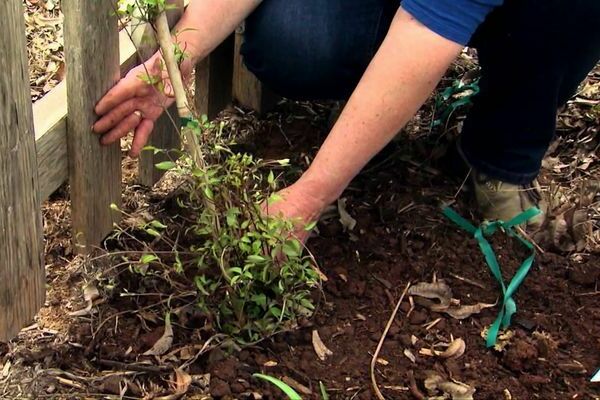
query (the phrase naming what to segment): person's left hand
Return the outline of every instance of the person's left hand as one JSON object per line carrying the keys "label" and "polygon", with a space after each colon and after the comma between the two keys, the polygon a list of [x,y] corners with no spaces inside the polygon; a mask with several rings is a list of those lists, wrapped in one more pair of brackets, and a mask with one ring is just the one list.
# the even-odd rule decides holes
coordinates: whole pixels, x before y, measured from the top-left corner
{"label": "person's left hand", "polygon": [[310,231],[305,229],[308,224],[318,220],[321,214],[327,205],[326,202],[317,195],[318,192],[313,190],[306,184],[300,181],[280,191],[276,194],[279,199],[275,200],[264,206],[264,210],[265,214],[273,216],[279,215],[284,218],[293,220],[296,228],[292,233],[303,245],[310,235]]}

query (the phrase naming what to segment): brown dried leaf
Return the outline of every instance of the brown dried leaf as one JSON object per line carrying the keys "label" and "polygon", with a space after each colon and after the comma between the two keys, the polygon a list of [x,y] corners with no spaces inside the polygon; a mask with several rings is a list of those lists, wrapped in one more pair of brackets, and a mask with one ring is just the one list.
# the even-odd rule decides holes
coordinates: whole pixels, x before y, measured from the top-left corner
{"label": "brown dried leaf", "polygon": [[450,381],[445,378],[435,371],[426,371],[427,378],[425,380],[424,385],[430,395],[434,396],[441,392],[446,396],[450,396],[452,400],[473,400],[473,395],[477,389],[473,387],[455,380]]}
{"label": "brown dried leaf", "polygon": [[459,320],[468,318],[474,314],[478,314],[484,309],[493,307],[497,304],[478,303],[474,305],[466,305],[455,307],[448,308],[448,309],[443,311],[450,316],[455,319],[459,319]]}
{"label": "brown dried leaf", "polygon": [[158,339],[150,350],[146,351],[143,355],[161,355],[165,353],[170,349],[173,342],[173,331],[170,319],[170,314],[167,314],[165,318],[165,329],[163,335]]}
{"label": "brown dried leaf", "polygon": [[91,311],[93,306],[93,302],[100,297],[99,289],[93,284],[87,284],[83,289],[83,293],[84,299],[87,303],[86,307],[83,309],[69,313],[70,316],[82,316],[89,315]]}
{"label": "brown dried leaf", "polygon": [[416,363],[416,357],[412,352],[412,351],[408,349],[404,349],[403,353],[412,363]]}
{"label": "brown dried leaf", "polygon": [[317,330],[313,330],[312,335],[312,342],[314,350],[320,360],[323,361],[329,356],[333,355],[333,352],[326,347],[322,341],[319,335]]}
{"label": "brown dried leaf", "polygon": [[463,339],[457,338],[451,342],[447,349],[438,355],[443,358],[455,359],[461,357],[464,353],[466,348],[466,344]]}
{"label": "brown dried leaf", "polygon": [[174,393],[164,396],[156,397],[155,400],[176,400],[182,397],[187,393],[192,382],[192,377],[187,373],[179,368],[175,369],[175,381],[171,383]]}
{"label": "brown dried leaf", "polygon": [[433,283],[421,282],[410,287],[408,294],[412,296],[418,296],[430,299],[435,299],[439,300],[440,304],[434,304],[429,307],[434,311],[443,311],[449,308],[452,298],[452,292],[450,287],[443,281],[440,280]]}

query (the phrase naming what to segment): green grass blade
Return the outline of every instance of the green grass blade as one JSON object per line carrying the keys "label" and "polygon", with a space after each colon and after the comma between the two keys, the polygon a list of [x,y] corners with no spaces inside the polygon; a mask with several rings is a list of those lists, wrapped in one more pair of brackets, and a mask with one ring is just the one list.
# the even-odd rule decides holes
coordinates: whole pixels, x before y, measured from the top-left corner
{"label": "green grass blade", "polygon": [[326,388],[322,381],[319,381],[319,385],[321,394],[322,400],[329,400],[329,396],[327,392]]}
{"label": "green grass blade", "polygon": [[270,376],[258,373],[254,373],[253,377],[261,379],[273,384],[281,390],[287,395],[290,400],[302,400],[299,394],[291,388],[291,387],[280,380]]}

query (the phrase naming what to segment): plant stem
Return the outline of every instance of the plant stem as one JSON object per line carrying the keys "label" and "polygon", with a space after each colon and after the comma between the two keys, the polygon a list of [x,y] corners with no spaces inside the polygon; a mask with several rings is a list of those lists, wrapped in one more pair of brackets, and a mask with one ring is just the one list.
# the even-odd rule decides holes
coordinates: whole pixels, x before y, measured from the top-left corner
{"label": "plant stem", "polygon": [[[170,31],[166,11],[162,10],[158,15],[155,22],[158,41],[171,83],[175,97],[178,113],[181,118],[193,119],[193,115],[188,105],[186,93],[180,69],[175,58],[175,50]],[[183,127],[182,132],[186,149],[196,167],[202,170],[200,178],[206,188],[210,188],[206,173],[207,167],[198,138],[191,128]],[[218,242],[220,229],[215,204],[202,190],[201,196],[205,207],[211,213],[214,228],[212,234],[214,240]]]}

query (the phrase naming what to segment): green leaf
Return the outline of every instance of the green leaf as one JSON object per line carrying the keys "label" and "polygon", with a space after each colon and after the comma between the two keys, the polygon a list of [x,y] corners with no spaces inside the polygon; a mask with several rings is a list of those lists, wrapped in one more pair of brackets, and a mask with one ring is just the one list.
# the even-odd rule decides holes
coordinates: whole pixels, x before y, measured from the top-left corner
{"label": "green leaf", "polygon": [[252,296],[251,299],[253,302],[260,306],[266,306],[267,299],[265,294],[264,293],[260,293]]}
{"label": "green leaf", "polygon": [[162,235],[159,232],[154,229],[150,228],[148,228],[147,230],[146,228],[146,233],[150,234],[151,235],[156,237],[160,237]]}
{"label": "green leaf", "polygon": [[155,228],[160,229],[166,229],[167,227],[167,226],[163,224],[159,221],[158,220],[154,220],[150,222],[150,225]]}
{"label": "green leaf", "polygon": [[214,198],[214,194],[210,187],[205,187],[204,190],[204,194],[209,200],[213,200]]}
{"label": "green leaf", "polygon": [[177,166],[175,162],[171,161],[165,161],[155,164],[155,167],[160,170],[170,170],[176,167]]}
{"label": "green leaf", "polygon": [[247,260],[252,263],[262,263],[266,262],[266,258],[260,255],[254,254],[247,256]]}
{"label": "green leaf", "polygon": [[285,255],[289,257],[298,257],[301,253],[301,246],[299,241],[297,240],[287,240],[284,244],[282,249]]}
{"label": "green leaf", "polygon": [[280,308],[276,307],[271,307],[269,310],[270,313],[277,318],[281,317],[282,311]]}
{"label": "green leaf", "polygon": [[268,382],[272,384],[278,388],[285,393],[287,397],[291,400],[302,400],[299,394],[295,391],[288,385],[282,381],[276,378],[264,374],[254,373],[253,377],[261,379]]}
{"label": "green leaf", "polygon": [[315,221],[308,223],[304,228],[305,231],[312,231],[316,226],[318,222],[319,221]]}
{"label": "green leaf", "polygon": [[228,209],[226,213],[226,215],[227,225],[231,227],[236,227],[238,223],[237,222],[237,217],[240,213],[240,209],[237,207],[233,207],[229,209]]}
{"label": "green leaf", "polygon": [[329,396],[327,392],[326,388],[322,381],[319,381],[319,385],[321,394],[322,400],[329,400]]}
{"label": "green leaf", "polygon": [[267,180],[268,184],[272,186],[274,183],[275,179],[273,171],[270,171],[268,175],[268,176]]}
{"label": "green leaf", "polygon": [[290,164],[290,159],[281,159],[276,161],[282,166],[286,166]]}
{"label": "green leaf", "polygon": [[152,254],[144,254],[140,259],[140,263],[143,264],[148,264],[151,262],[158,260],[158,257]]}
{"label": "green leaf", "polygon": [[241,275],[243,272],[241,268],[239,267],[233,267],[228,269],[228,274],[231,275]]}

